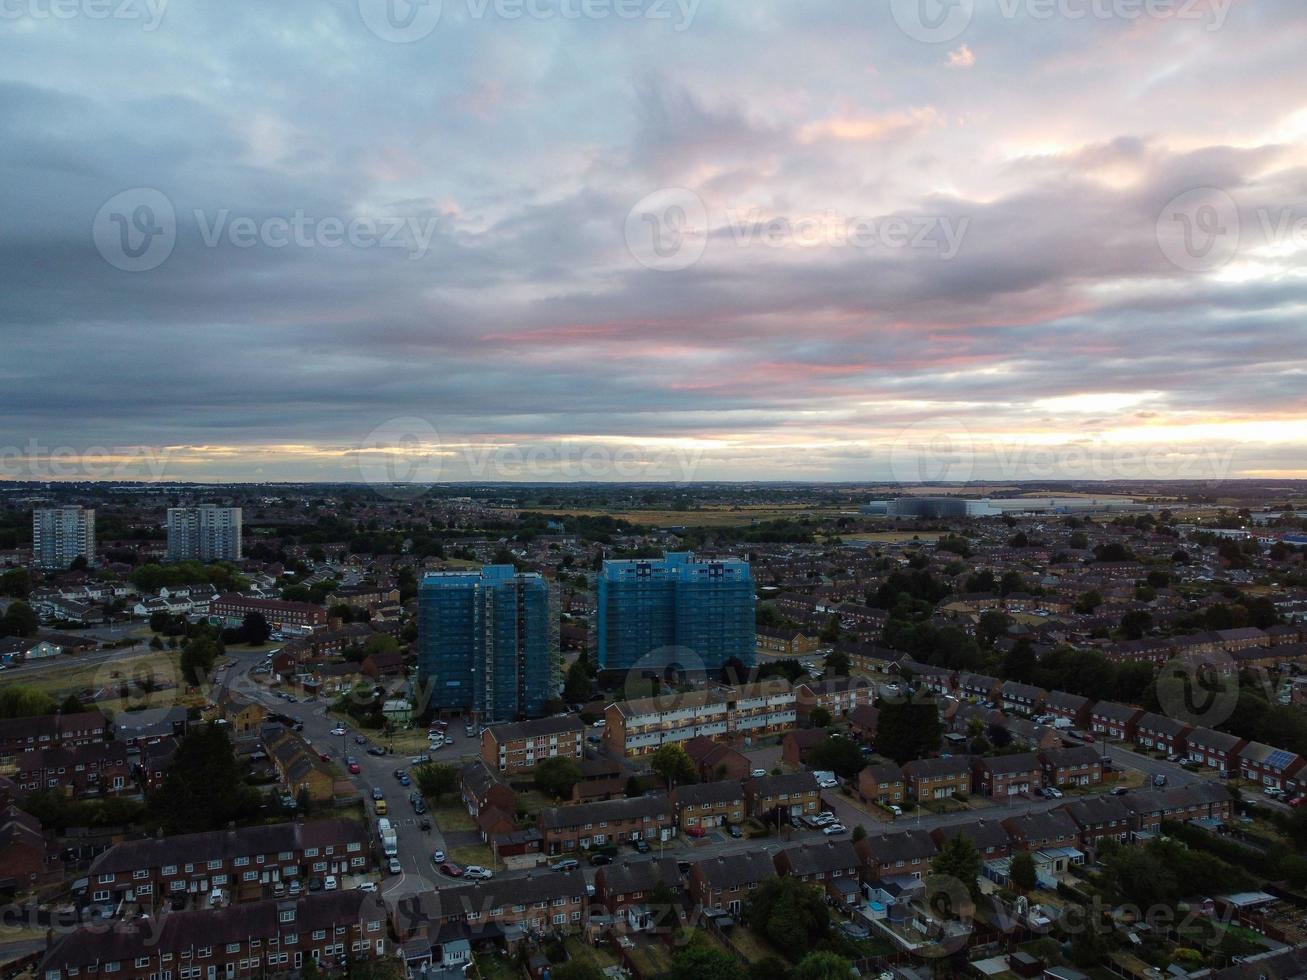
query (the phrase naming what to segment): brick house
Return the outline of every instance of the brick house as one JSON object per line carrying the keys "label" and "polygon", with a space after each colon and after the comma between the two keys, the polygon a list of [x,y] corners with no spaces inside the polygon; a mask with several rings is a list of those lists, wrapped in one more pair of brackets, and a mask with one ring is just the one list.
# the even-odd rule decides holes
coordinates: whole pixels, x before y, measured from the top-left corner
{"label": "brick house", "polygon": [[628,905],[646,903],[651,893],[659,882],[663,882],[675,893],[683,892],[682,878],[675,860],[671,858],[654,858],[639,860],[619,860],[610,865],[600,867],[595,874],[594,882],[596,902],[615,915]]}
{"label": "brick house", "polygon": [[175,895],[201,894],[216,888],[229,889],[237,902],[264,898],[264,887],[301,878],[321,878],[328,874],[363,873],[371,866],[367,834],[359,823],[342,818],[317,821],[285,823],[144,839],[116,844],[93,860],[87,873],[91,900],[99,903],[123,900],[155,905]]}
{"label": "brick house", "polygon": [[939,851],[931,837],[925,830],[905,830],[893,833],[871,834],[854,845],[862,862],[864,877],[869,880],[883,880],[896,877],[919,879],[927,874],[931,863]]}
{"label": "brick house", "polygon": [[669,796],[678,827],[684,832],[742,822],[745,817],[745,795],[741,782],[732,780],[723,780],[715,782],[693,784],[675,787]]}
{"label": "brick house", "polygon": [[1241,778],[1266,787],[1294,788],[1298,785],[1299,775],[1307,761],[1297,753],[1272,747],[1259,742],[1249,742],[1237,753]]}
{"label": "brick house", "polygon": [[1160,714],[1145,712],[1135,722],[1134,742],[1139,747],[1161,751],[1171,754],[1185,754],[1187,747],[1186,737],[1192,730],[1192,726]]}
{"label": "brick house", "polygon": [[1090,727],[1094,734],[1114,740],[1132,740],[1135,732],[1135,726],[1139,718],[1144,714],[1143,710],[1134,706],[1120,704],[1115,702],[1101,701],[1095,704],[1090,712]]}
{"label": "brick house", "polygon": [[54,790],[79,798],[123,795],[137,792],[126,746],[118,742],[95,742],[82,745],[55,746],[24,752],[18,756],[11,778],[26,793]]}
{"label": "brick house", "polygon": [[583,758],[584,727],[578,718],[572,715],[490,726],[481,734],[480,753],[482,759],[489,768],[509,775],[532,770],[543,759],[557,757],[571,758],[578,761]]}
{"label": "brick house", "polygon": [[693,762],[701,780],[710,781],[726,779],[743,780],[749,777],[753,765],[748,757],[731,746],[706,737],[697,737],[686,742],[683,747]]}
{"label": "brick house", "polygon": [[799,719],[806,722],[814,709],[818,707],[826,709],[833,719],[841,719],[856,707],[873,705],[877,692],[871,681],[861,676],[846,676],[804,681],[795,688],[796,708]]}
{"label": "brick house", "polygon": [[22,891],[37,884],[44,875],[47,864],[47,847],[39,821],[12,804],[0,811],[0,886]]}
{"label": "brick house", "polygon": [[1223,772],[1239,771],[1240,767],[1238,754],[1248,743],[1247,739],[1205,727],[1197,727],[1188,733],[1186,741],[1186,754],[1191,761],[1197,762],[1208,768]]}
{"label": "brick house", "polygon": [[816,635],[810,635],[799,629],[759,626],[756,629],[756,647],[758,651],[786,657],[801,656],[811,652],[817,648],[818,642]]}
{"label": "brick house", "polygon": [[873,742],[876,736],[879,714],[879,709],[873,705],[865,705],[854,708],[847,716],[850,734],[854,739],[864,743]]}
{"label": "brick house", "polygon": [[1159,831],[1164,821],[1213,820],[1224,822],[1231,818],[1232,798],[1224,787],[1205,782],[1159,790],[1131,792],[1122,798],[1131,814],[1131,830],[1138,833]]}
{"label": "brick house", "polygon": [[831,901],[840,906],[858,903],[862,861],[850,840],[830,840],[788,848],[777,852],[773,858],[776,871],[780,876],[788,876],[822,887]]}
{"label": "brick house", "polygon": [[330,766],[319,757],[300,736],[282,727],[264,735],[264,745],[279,779],[290,795],[296,796],[305,791],[314,802],[325,802],[334,799],[335,776]]}
{"label": "brick house", "polygon": [[323,607],[308,603],[249,597],[234,593],[229,593],[213,600],[210,604],[209,616],[222,620],[227,627],[239,627],[248,613],[260,613],[274,631],[289,627],[310,630],[320,629],[327,625],[327,615]]}
{"label": "brick house", "polygon": [[1082,729],[1089,725],[1091,712],[1094,702],[1086,697],[1059,691],[1052,691],[1047,694],[1043,707],[1044,712],[1071,722],[1074,727]]}
{"label": "brick house", "polygon": [[481,760],[477,759],[464,766],[460,771],[460,796],[469,813],[475,817],[484,808],[494,807],[510,812],[516,811],[517,793]]}
{"label": "brick house", "polygon": [[747,807],[750,816],[765,821],[779,812],[780,816],[793,818],[817,813],[820,808],[820,790],[815,776],[810,772],[793,773],[752,778],[743,782]]}
{"label": "brick house", "polygon": [[1032,851],[1060,848],[1074,848],[1078,840],[1079,829],[1073,819],[1061,808],[1006,818],[1002,822],[1012,839],[1014,849]]}
{"label": "brick house", "polygon": [[891,762],[866,766],[862,769],[858,778],[858,794],[865,803],[877,802],[886,805],[902,805],[906,798],[906,785],[904,773],[900,767]]}
{"label": "brick house", "polygon": [[908,792],[911,797],[920,801],[950,798],[955,794],[966,797],[971,792],[972,774],[970,756],[953,756],[952,757],[911,760],[902,767]]}
{"label": "brick house", "polygon": [[72,714],[56,714],[22,718],[0,719],[0,772],[13,767],[12,763],[20,752],[60,745],[64,746],[81,745],[104,740],[109,737],[109,726],[104,715],[97,710]]}
{"label": "brick house", "polygon": [[545,853],[550,855],[569,854],[577,850],[634,840],[658,841],[670,839],[675,829],[672,806],[666,794],[629,798],[543,809],[539,813],[537,819]]}
{"label": "brick house", "polygon": [[1123,843],[1128,840],[1131,828],[1131,813],[1124,798],[1107,795],[1094,795],[1070,801],[1061,807],[1077,824],[1080,846],[1095,851],[1100,841],[1108,839]]}
{"label": "brick house", "polygon": [[988,701],[996,701],[1001,683],[998,679],[987,675],[970,673],[963,673],[958,676],[957,688],[960,693],[983,702]]}
{"label": "brick house", "polygon": [[263,901],[252,905],[171,913],[157,920],[139,920],[79,929],[57,939],[42,959],[36,974],[46,980],[107,976],[119,980],[171,980],[175,970],[179,980],[201,980],[205,978],[286,974],[313,962],[332,967],[342,959],[369,960],[384,955],[386,942],[384,906],[372,896],[356,890],[315,893],[294,899]]}
{"label": "brick house", "polygon": [[1058,787],[1099,785],[1104,777],[1101,755],[1095,747],[1086,745],[1045,750],[1038,754],[1044,773],[1045,785]]}
{"label": "brick house", "polygon": [[953,825],[932,830],[929,835],[940,850],[949,839],[959,836],[969,838],[976,848],[983,862],[1008,857],[1012,851],[1012,842],[1009,833],[1000,822],[982,817],[964,824]]}
{"label": "brick house", "polygon": [[580,928],[586,899],[586,880],[578,869],[565,872],[532,872],[522,877],[497,879],[424,891],[392,906],[392,926],[402,942],[417,937],[436,937],[445,930],[474,940],[500,936],[504,927],[513,926],[543,932],[556,930],[570,932]]}
{"label": "brick house", "polygon": [[1006,797],[1036,792],[1043,786],[1043,767],[1037,755],[1031,752],[1004,755],[976,757],[972,759],[972,767],[975,791],[981,795],[993,797]]}
{"label": "brick house", "polygon": [[1006,711],[1018,711],[1029,715],[1034,714],[1042,708],[1048,693],[1042,689],[1031,685],[1009,680],[1002,683],[998,691],[999,707]]}
{"label": "brick house", "polygon": [[776,876],[776,872],[772,859],[762,850],[753,850],[712,857],[708,857],[692,863],[690,873],[690,893],[693,900],[705,909],[724,909],[733,915],[738,915],[744,904],[760,884]]}

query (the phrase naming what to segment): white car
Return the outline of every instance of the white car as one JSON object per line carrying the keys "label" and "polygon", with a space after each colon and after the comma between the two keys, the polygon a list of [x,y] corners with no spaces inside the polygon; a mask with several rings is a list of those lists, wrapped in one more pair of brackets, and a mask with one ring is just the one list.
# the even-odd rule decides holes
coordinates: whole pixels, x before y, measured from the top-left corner
{"label": "white car", "polygon": [[331,735],[339,737],[347,735],[347,729],[342,726],[337,726],[331,730]]}
{"label": "white car", "polygon": [[823,827],[836,822],[835,818],[832,816],[828,816],[823,814],[823,815],[814,816],[810,818],[810,823],[816,827]]}
{"label": "white car", "polygon": [[324,878],[323,887],[325,891],[330,891],[338,889],[338,882],[335,876],[329,875]]}
{"label": "white car", "polygon": [[846,832],[846,828],[841,823],[834,823],[824,826],[822,831],[824,835],[831,836]]}
{"label": "white car", "polygon": [[360,884],[356,888],[357,891],[368,893],[376,893],[378,889],[377,883],[368,881]]}
{"label": "white car", "polygon": [[399,861],[396,857],[389,857],[387,867],[389,874],[394,875],[402,874],[402,867]]}
{"label": "white car", "polygon": [[901,816],[903,812],[900,806],[892,804],[887,807],[895,817]]}
{"label": "white car", "polygon": [[751,777],[756,778],[764,778],[767,774],[767,770],[763,769],[753,769],[751,772]]}
{"label": "white car", "polygon": [[836,820],[836,816],[833,811],[826,810],[818,814],[818,817],[832,821]]}
{"label": "white car", "polygon": [[463,875],[464,879],[479,880],[490,880],[493,876],[492,872],[480,866],[473,865],[465,868]]}

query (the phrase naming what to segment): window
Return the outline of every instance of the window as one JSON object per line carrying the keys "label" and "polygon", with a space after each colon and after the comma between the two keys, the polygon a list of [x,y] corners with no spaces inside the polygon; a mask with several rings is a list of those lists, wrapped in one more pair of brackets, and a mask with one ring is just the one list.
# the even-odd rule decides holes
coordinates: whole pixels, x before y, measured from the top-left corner
{"label": "window", "polygon": [[212,859],[207,862],[206,866],[208,870],[214,870],[222,868],[222,863],[221,859]]}
{"label": "window", "polygon": [[138,869],[133,871],[133,879],[138,880],[149,878],[149,871],[146,869]]}
{"label": "window", "polygon": [[240,953],[240,943],[228,943],[225,948],[227,954]]}

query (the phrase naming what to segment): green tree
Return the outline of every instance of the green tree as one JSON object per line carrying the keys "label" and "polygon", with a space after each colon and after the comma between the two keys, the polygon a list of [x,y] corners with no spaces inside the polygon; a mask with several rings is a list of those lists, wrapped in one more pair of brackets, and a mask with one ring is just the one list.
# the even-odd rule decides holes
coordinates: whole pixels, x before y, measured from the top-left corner
{"label": "green tree", "polygon": [[30,637],[35,635],[39,627],[39,620],[35,612],[29,604],[21,600],[14,600],[0,619],[0,636]]}
{"label": "green tree", "polygon": [[747,971],[747,980],[792,980],[792,967],[778,956],[768,955],[749,964]]}
{"label": "green tree", "polygon": [[570,796],[574,785],[582,778],[581,768],[573,759],[558,756],[545,759],[536,766],[533,775],[534,784],[538,789],[556,799],[562,799]]}
{"label": "green tree", "polygon": [[167,835],[222,829],[231,821],[250,814],[258,806],[257,795],[243,784],[225,726],[209,724],[193,728],[183,737],[163,784],[149,801],[151,813]]}
{"label": "green tree", "polygon": [[202,635],[191,638],[184,646],[181,657],[181,668],[188,683],[192,685],[200,685],[207,682],[214,664],[224,651],[221,641],[209,635]]}
{"label": "green tree", "polygon": [[844,779],[852,779],[864,768],[866,759],[852,740],[841,737],[829,737],[809,750],[807,764],[811,769],[832,771]]}
{"label": "green tree", "polygon": [[8,684],[0,688],[0,718],[7,719],[32,717],[54,713],[56,702],[48,695],[33,687],[17,684]]}
{"label": "green tree", "polygon": [[693,761],[682,746],[668,743],[661,746],[654,752],[650,760],[650,768],[656,774],[669,786],[690,784],[697,782],[697,774]]}
{"label": "green tree", "polygon": [[1080,614],[1087,615],[1092,614],[1104,601],[1101,592],[1095,589],[1091,589],[1081,594],[1077,599],[1074,605],[1075,612]]}
{"label": "green tree", "polygon": [[745,904],[742,914],[745,923],[756,932],[766,937],[775,947],[794,959],[802,957],[830,935],[830,922],[822,892],[815,886],[792,877],[771,878],[759,886]]}
{"label": "green tree", "polygon": [[21,598],[25,598],[29,595],[31,585],[28,570],[21,568],[15,568],[0,574],[0,594]]}
{"label": "green tree", "polygon": [[811,710],[809,715],[809,719],[812,725],[817,728],[824,728],[830,725],[832,721],[832,717],[829,710],[819,705]]}
{"label": "green tree", "polygon": [[59,711],[64,714],[75,714],[84,711],[85,707],[75,694],[69,694],[64,699],[59,706]]}
{"label": "green tree", "polygon": [[261,613],[254,611],[246,614],[242,622],[241,632],[245,643],[257,646],[266,643],[271,633],[271,629],[265,618]]}
{"label": "green tree", "polygon": [[868,834],[865,826],[859,823],[853,829],[851,836],[851,840],[855,843],[866,838]]}
{"label": "green tree", "polygon": [[909,760],[931,756],[939,750],[943,735],[937,705],[932,701],[918,701],[910,699],[901,701],[882,700],[877,725],[877,748],[879,753],[892,759],[901,765]]}
{"label": "green tree", "polygon": [[591,681],[585,656],[581,655],[569,666],[566,676],[563,695],[565,700],[570,704],[582,704],[590,699],[591,691]]}
{"label": "green tree", "polygon": [[691,943],[672,955],[672,968],[668,973],[669,980],[745,980],[743,968],[732,955],[724,949],[714,947],[700,941]]}
{"label": "green tree", "polygon": [[1020,851],[1011,859],[1009,872],[1012,884],[1018,889],[1024,892],[1032,891],[1036,887],[1037,881],[1036,867],[1032,856],[1027,851]]}
{"label": "green tree", "polygon": [[414,768],[412,773],[423,796],[438,804],[443,796],[454,792],[459,788],[460,782],[459,770],[455,765],[447,763],[423,763]]}
{"label": "green tree", "polygon": [[793,980],[848,980],[852,975],[850,961],[835,953],[824,951],[808,953],[798,964],[793,973]]}
{"label": "green tree", "polygon": [[982,863],[978,850],[970,837],[958,834],[946,840],[931,866],[932,874],[957,880],[965,886],[973,899],[979,896],[979,880]]}
{"label": "green tree", "polygon": [[851,668],[851,661],[849,656],[846,652],[839,650],[834,650],[825,658],[824,665],[826,677],[844,677],[849,675]]}

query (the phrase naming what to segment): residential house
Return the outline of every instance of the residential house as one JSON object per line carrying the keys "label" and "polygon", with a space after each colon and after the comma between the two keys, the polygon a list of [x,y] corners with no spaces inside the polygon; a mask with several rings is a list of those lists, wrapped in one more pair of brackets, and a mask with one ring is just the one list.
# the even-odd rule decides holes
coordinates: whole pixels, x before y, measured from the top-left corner
{"label": "residential house", "polygon": [[904,773],[899,766],[891,762],[867,765],[858,775],[858,794],[865,803],[879,803],[883,805],[902,805],[906,799],[906,783]]}
{"label": "residential house", "polygon": [[1011,837],[1000,821],[982,817],[968,822],[935,829],[929,833],[937,848],[942,849],[948,840],[960,836],[968,838],[976,848],[983,862],[1004,858],[1010,856],[1012,849]]}
{"label": "residential house", "polygon": [[1196,727],[1190,731],[1186,739],[1186,753],[1189,759],[1211,769],[1221,772],[1232,772],[1240,770],[1239,753],[1248,743],[1247,739],[1205,727]]}
{"label": "residential house", "polygon": [[851,841],[834,839],[787,848],[777,852],[773,858],[776,871],[779,875],[794,877],[801,881],[821,886],[832,903],[842,907],[860,904],[861,897],[859,888],[862,866],[862,860]]}
{"label": "residential house", "polygon": [[639,840],[654,841],[670,839],[675,831],[672,806],[665,794],[629,798],[543,809],[538,815],[537,820],[545,852],[551,855],[565,854],[613,843]]}
{"label": "residential house", "polygon": [[854,708],[848,715],[849,733],[855,739],[863,743],[874,742],[876,736],[879,714],[879,709],[874,705],[865,705]]}
{"label": "residential house", "polygon": [[1139,716],[1135,723],[1134,743],[1139,747],[1173,754],[1184,755],[1187,749],[1187,736],[1193,730],[1193,726],[1157,713],[1147,712]]}
{"label": "residential house", "polygon": [[696,737],[684,743],[683,747],[693,762],[700,779],[704,781],[712,781],[724,779],[743,780],[749,777],[752,769],[752,764],[748,757],[733,747],[708,737]]}
{"label": "residential house", "polygon": [[137,789],[127,757],[127,747],[121,743],[100,742],[83,745],[57,746],[25,752],[18,756],[12,779],[27,794],[53,790],[78,798],[112,796],[134,793]]}
{"label": "residential house", "polygon": [[744,789],[748,814],[756,819],[767,820],[777,817],[793,819],[806,815],[816,814],[820,809],[820,788],[814,775],[810,771],[750,778],[744,782]]}
{"label": "residential house", "polygon": [[1103,779],[1102,758],[1098,750],[1091,746],[1085,745],[1044,750],[1039,753],[1039,759],[1043,767],[1045,785],[1057,787],[1098,785]]}
{"label": "residential house", "polygon": [[1092,795],[1069,801],[1061,807],[1073,819],[1078,829],[1078,839],[1081,847],[1096,851],[1100,841],[1108,839],[1123,843],[1129,839],[1131,828],[1131,812],[1123,797],[1104,795]]}
{"label": "residential house", "polygon": [[1241,778],[1264,786],[1283,789],[1296,788],[1301,777],[1300,772],[1307,763],[1303,756],[1293,751],[1280,749],[1257,742],[1249,742],[1238,752],[1239,770]]}
{"label": "residential house", "polygon": [[1043,707],[1044,712],[1071,722],[1073,728],[1084,729],[1089,725],[1091,712],[1094,702],[1086,697],[1059,691],[1052,691],[1046,695]]}
{"label": "residential house", "polygon": [[762,883],[777,875],[772,859],[762,850],[751,850],[713,857],[708,857],[692,863],[690,873],[690,892],[692,899],[705,909],[721,909],[738,916],[744,904]]}
{"label": "residential house", "polygon": [[1135,726],[1138,720],[1144,713],[1143,709],[1108,701],[1098,701],[1090,711],[1090,729],[1095,734],[1112,740],[1133,740],[1135,732]]}
{"label": "residential house", "polygon": [[649,859],[622,859],[598,869],[594,877],[595,902],[607,909],[610,914],[619,915],[626,906],[647,904],[651,894],[660,882],[666,884],[675,895],[683,892],[681,875],[674,858],[653,858]]}
{"label": "residential house", "polygon": [[800,682],[795,689],[797,716],[806,723],[815,708],[823,708],[835,719],[843,718],[856,708],[873,705],[876,697],[876,688],[869,679],[859,676],[847,677],[836,677]]}
{"label": "residential house", "polygon": [[579,760],[583,758],[584,726],[575,715],[567,715],[536,720],[489,726],[481,734],[480,756],[488,767],[510,775],[531,770],[541,761],[547,758],[561,757]]}
{"label": "residential house", "polygon": [[1023,752],[1004,755],[973,757],[972,764],[975,790],[982,795],[993,797],[1007,797],[1037,792],[1043,786],[1043,764],[1034,752]]}
{"label": "residential house", "polygon": [[37,819],[14,805],[10,804],[0,809],[0,888],[10,891],[21,892],[36,885],[45,874],[48,860],[47,847],[40,823]]}
{"label": "residential house", "polygon": [[972,783],[972,771],[970,757],[957,756],[911,760],[904,764],[902,768],[909,796],[919,801],[946,799],[954,795],[963,796],[969,795]]}
{"label": "residential house", "polygon": [[806,764],[808,755],[813,748],[825,742],[831,737],[826,729],[800,729],[787,733],[783,738],[781,744],[781,759],[784,764],[795,769],[803,768]]}
{"label": "residential house", "polygon": [[1017,711],[1032,716],[1043,707],[1047,694],[1042,688],[1009,680],[1001,683],[998,694],[1000,707],[1007,712]]}
{"label": "residential house", "polygon": [[485,808],[496,807],[507,812],[515,812],[518,794],[506,783],[480,758],[464,766],[460,771],[460,796],[469,813],[475,817]]}
{"label": "residential house", "polygon": [[734,780],[723,780],[714,782],[692,784],[674,787],[669,796],[679,829],[693,835],[695,831],[724,825],[741,823],[746,816],[745,795],[741,782]]}
{"label": "residential house", "polygon": [[892,833],[871,834],[854,845],[862,862],[865,879],[883,881],[894,878],[908,878],[919,880],[929,872],[930,865],[939,851],[930,834],[923,830],[910,829]]}

